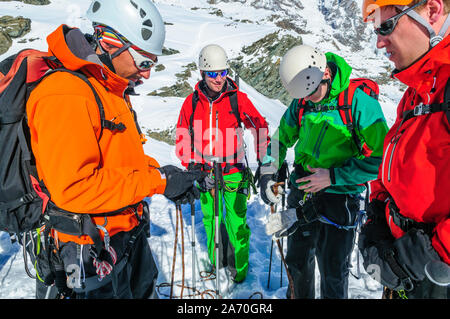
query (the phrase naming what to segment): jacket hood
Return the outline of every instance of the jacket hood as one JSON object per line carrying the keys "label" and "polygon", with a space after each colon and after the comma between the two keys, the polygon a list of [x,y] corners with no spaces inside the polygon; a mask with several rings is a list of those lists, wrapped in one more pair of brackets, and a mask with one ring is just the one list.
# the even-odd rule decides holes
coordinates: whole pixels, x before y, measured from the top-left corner
{"label": "jacket hood", "polygon": [[325,55],[327,60],[327,64],[331,67],[333,74],[333,80],[331,86],[330,92],[328,98],[325,99],[319,102],[321,104],[326,103],[334,99],[343,91],[349,86],[352,69],[346,61],[341,57],[328,51]]}
{"label": "jacket hood", "polygon": [[71,28],[66,25],[61,25],[47,37],[49,55],[54,56],[62,63],[65,68],[74,71],[86,71],[94,76],[103,85],[113,90],[117,89],[122,92],[127,88],[135,86],[134,82],[130,81],[119,76],[106,67],[100,60],[90,43],[86,39],[83,33],[77,28]]}

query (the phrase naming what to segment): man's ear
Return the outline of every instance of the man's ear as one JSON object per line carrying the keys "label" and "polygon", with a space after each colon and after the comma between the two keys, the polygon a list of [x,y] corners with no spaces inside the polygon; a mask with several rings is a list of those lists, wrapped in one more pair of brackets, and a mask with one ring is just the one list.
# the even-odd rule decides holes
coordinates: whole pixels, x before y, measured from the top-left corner
{"label": "man's ear", "polygon": [[104,41],[99,41],[99,43],[103,50],[104,51],[110,54],[111,55],[117,48],[117,47],[110,44]]}
{"label": "man's ear", "polygon": [[331,79],[332,75],[331,70],[330,71],[329,67],[326,67],[324,74],[324,76],[327,76],[325,77]]}
{"label": "man's ear", "polygon": [[445,13],[444,0],[431,0],[433,1],[428,1],[426,5],[425,6],[425,10],[427,10],[426,15],[427,13],[427,18],[429,22],[432,26],[437,22],[438,22],[441,17],[446,14]]}

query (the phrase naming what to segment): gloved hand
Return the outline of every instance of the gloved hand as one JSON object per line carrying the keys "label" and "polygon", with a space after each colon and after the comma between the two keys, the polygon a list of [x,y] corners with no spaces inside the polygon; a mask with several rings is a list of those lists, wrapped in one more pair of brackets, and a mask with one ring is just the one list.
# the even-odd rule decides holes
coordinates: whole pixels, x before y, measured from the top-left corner
{"label": "gloved hand", "polygon": [[195,184],[197,185],[201,192],[207,192],[215,187],[215,183],[214,179],[213,179],[207,175],[201,182],[196,182]]}
{"label": "gloved hand", "polygon": [[385,208],[387,203],[376,199],[375,199],[370,202],[369,203],[366,210],[368,220],[369,219],[377,219],[381,218],[383,219],[385,215]]}
{"label": "gloved hand", "polygon": [[[264,202],[269,205],[276,204],[280,203],[284,189],[280,186],[273,186],[277,183],[275,179],[276,179],[275,174],[277,173],[277,169],[271,164],[273,163],[269,163],[260,166],[260,175],[259,182],[261,197]],[[277,187],[277,195],[275,195],[273,187]]]}
{"label": "gloved hand", "polygon": [[286,210],[277,212],[269,215],[268,220],[266,224],[266,231],[267,235],[273,235],[274,238],[277,239],[288,236],[295,232],[298,227],[298,220],[299,218],[297,213],[297,209],[291,208]]}
{"label": "gloved hand", "polygon": [[367,210],[368,220],[362,227],[358,242],[358,248],[363,258],[363,265],[367,273],[374,279],[390,289],[397,290],[411,290],[413,286],[411,279],[397,261],[394,246],[393,246],[395,239],[392,235],[384,216],[384,208],[386,204],[383,202],[374,200],[368,204]]}
{"label": "gloved hand", "polygon": [[359,240],[360,247],[365,247],[374,245],[386,241],[392,243],[395,239],[392,235],[385,218],[385,209],[386,203],[378,200],[372,200],[368,205],[366,210],[367,216],[367,220],[366,224],[362,226],[361,233]]}
{"label": "gloved hand", "polygon": [[199,198],[200,194],[198,189],[194,185],[194,181],[201,182],[208,173],[198,170],[192,171],[184,171],[179,168],[172,165],[167,165],[157,169],[165,176],[166,180],[166,186],[164,194],[168,199],[173,201],[178,204],[183,204],[194,201],[194,200]]}
{"label": "gloved hand", "polygon": [[418,281],[422,281],[425,277],[425,265],[431,261],[436,260],[440,260],[440,257],[432,246],[429,236],[425,234],[423,230],[418,230],[413,228],[404,235],[394,241],[393,246],[396,252],[396,258],[403,269],[407,272],[411,279]]}

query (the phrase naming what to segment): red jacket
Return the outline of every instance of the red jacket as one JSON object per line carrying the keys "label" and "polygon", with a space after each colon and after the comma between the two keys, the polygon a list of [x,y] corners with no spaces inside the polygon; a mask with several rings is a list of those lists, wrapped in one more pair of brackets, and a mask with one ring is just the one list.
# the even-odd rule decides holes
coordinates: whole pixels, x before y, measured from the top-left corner
{"label": "red jacket", "polygon": [[[209,100],[202,90],[203,81],[197,83],[198,100],[193,118],[194,152],[191,151],[191,136],[189,132],[192,109],[192,101],[194,94],[189,95],[183,103],[177,123],[176,136],[176,154],[186,168],[192,159],[195,163],[205,163],[212,165],[215,156],[217,161],[232,164],[245,163],[245,149],[243,143],[243,130],[237,130],[238,122],[232,111],[229,95],[233,92],[237,92],[238,107],[241,121],[245,127],[251,131],[254,137],[255,149],[258,161],[264,157],[269,139],[268,132],[268,124],[256,109],[245,93],[240,92],[234,82],[228,77],[226,90],[214,101]],[[231,173],[237,170],[230,170]]]}
{"label": "red jacket", "polygon": [[[432,244],[434,248],[445,262],[450,264],[450,197],[449,193],[450,185],[450,126],[445,112],[440,112],[418,116],[401,123],[404,112],[412,109],[421,103],[426,104],[443,102],[445,86],[450,76],[450,36],[448,36],[418,61],[408,68],[393,75],[409,87],[398,105],[396,122],[385,137],[383,162],[380,168],[378,179],[371,183],[371,199],[376,198],[383,200],[389,197],[393,199],[398,207],[400,214],[417,222],[430,223],[436,224],[432,234]],[[405,233],[393,223],[386,208],[386,218],[393,234],[397,239]]]}

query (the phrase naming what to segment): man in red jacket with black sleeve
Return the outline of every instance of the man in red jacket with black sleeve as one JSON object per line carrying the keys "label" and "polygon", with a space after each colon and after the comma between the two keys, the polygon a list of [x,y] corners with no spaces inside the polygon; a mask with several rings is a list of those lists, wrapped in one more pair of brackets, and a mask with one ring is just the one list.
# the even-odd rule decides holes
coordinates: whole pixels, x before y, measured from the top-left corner
{"label": "man in red jacket with black sleeve", "polygon": [[448,278],[450,259],[450,167],[449,163],[450,147],[450,112],[449,108],[450,92],[450,49],[449,24],[450,0],[365,0],[363,6],[363,20],[374,22],[378,50],[384,48],[396,68],[392,76],[408,86],[397,108],[397,119],[386,136],[383,159],[377,180],[371,183],[370,205],[367,209],[369,220],[362,230],[359,245],[367,272],[383,284],[394,298],[399,296],[409,298],[449,298]]}

